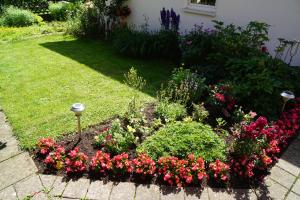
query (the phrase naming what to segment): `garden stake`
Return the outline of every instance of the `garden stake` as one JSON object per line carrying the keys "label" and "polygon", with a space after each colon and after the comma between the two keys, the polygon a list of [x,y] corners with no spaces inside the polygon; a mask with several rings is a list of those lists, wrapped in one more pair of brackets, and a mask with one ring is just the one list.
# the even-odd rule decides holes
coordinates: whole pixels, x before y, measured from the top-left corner
{"label": "garden stake", "polygon": [[74,112],[76,117],[77,117],[77,125],[79,137],[73,148],[75,148],[81,140],[82,139],[81,136],[81,120],[80,120],[82,113],[85,109],[85,108],[84,104],[78,103],[76,103],[72,105],[71,110],[72,111]]}
{"label": "garden stake", "polygon": [[280,95],[282,96],[283,100],[284,104],[283,102],[282,113],[284,111],[286,103],[290,100],[295,98],[295,94],[294,96],[293,92],[289,91],[283,91]]}

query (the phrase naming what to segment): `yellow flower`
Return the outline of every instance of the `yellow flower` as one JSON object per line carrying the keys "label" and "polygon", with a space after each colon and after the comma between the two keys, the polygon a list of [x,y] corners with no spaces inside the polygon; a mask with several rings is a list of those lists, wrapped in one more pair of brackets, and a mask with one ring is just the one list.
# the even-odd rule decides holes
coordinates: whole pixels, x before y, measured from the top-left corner
{"label": "yellow flower", "polygon": [[132,127],[129,125],[127,125],[127,128],[128,132],[129,132],[133,133],[137,131]]}
{"label": "yellow flower", "polygon": [[63,162],[61,161],[57,161],[56,165],[56,169],[60,170],[61,169],[63,168]]}

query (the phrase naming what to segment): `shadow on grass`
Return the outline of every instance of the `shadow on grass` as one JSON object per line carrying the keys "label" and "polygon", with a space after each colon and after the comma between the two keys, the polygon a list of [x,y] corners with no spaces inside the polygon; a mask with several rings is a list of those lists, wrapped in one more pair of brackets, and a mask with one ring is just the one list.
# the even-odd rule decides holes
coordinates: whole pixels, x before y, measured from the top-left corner
{"label": "shadow on grass", "polygon": [[73,40],[61,41],[42,43],[40,45],[50,50],[58,53],[64,56],[68,57],[93,69],[101,73],[106,76],[110,77],[124,84],[124,73],[128,72],[131,67],[135,67],[138,71],[139,75],[143,77],[147,80],[147,87],[142,91],[154,97],[156,95],[156,91],[160,88],[161,83],[168,79],[170,73],[172,69],[172,66],[170,62],[155,60],[148,60],[134,59],[121,56],[116,54],[108,42],[98,41],[87,39],[77,39]]}

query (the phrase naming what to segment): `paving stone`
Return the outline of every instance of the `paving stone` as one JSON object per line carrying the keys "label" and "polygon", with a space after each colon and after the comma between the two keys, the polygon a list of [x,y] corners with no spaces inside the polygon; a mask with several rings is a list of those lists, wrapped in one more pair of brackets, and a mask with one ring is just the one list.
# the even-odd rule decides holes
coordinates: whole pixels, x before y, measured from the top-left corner
{"label": "paving stone", "polygon": [[58,176],[54,182],[52,189],[49,193],[50,195],[55,196],[61,196],[63,192],[64,191],[67,184],[66,180],[62,177],[59,176],[59,178]]}
{"label": "paving stone", "polygon": [[134,183],[124,182],[119,182],[121,183],[114,184],[112,190],[110,198],[110,200],[133,200],[135,195],[135,185]]}
{"label": "paving stone", "polygon": [[270,173],[271,173],[269,177],[275,181],[279,183],[285,187],[288,188],[290,188],[293,184],[296,178],[296,177],[285,171],[276,166],[275,166],[271,169]]}
{"label": "paving stone", "polygon": [[42,184],[45,189],[50,191],[53,187],[54,181],[56,180],[57,176],[52,175],[48,175],[40,174],[39,176],[42,182]]}
{"label": "paving stone", "polygon": [[147,185],[138,185],[136,191],[135,200],[156,200],[160,198],[160,195],[159,186],[151,184]]}
{"label": "paving stone", "polygon": [[209,199],[220,200],[224,200],[224,199],[228,200],[232,200],[235,199],[234,193],[231,191],[225,190],[227,189],[215,188],[208,188],[208,193]]}
{"label": "paving stone", "polygon": [[86,196],[87,199],[95,199],[108,200],[111,192],[113,183],[111,182],[105,183],[102,181],[93,181],[91,183]]}
{"label": "paving stone", "polygon": [[194,187],[196,188],[185,188],[185,200],[199,200],[197,199],[205,200],[209,200],[208,191],[208,189],[206,188],[200,189],[202,188],[198,188]]}
{"label": "paving stone", "polygon": [[300,172],[300,167],[299,167],[296,165],[283,159],[279,159],[278,163],[275,165],[289,172],[295,176],[299,176],[298,175]]}
{"label": "paving stone", "polygon": [[84,198],[88,190],[90,184],[90,180],[89,179],[81,178],[77,180],[71,180],[67,185],[62,195],[63,197],[74,198]]}
{"label": "paving stone", "polygon": [[13,186],[9,186],[11,187],[8,187],[5,189],[1,191],[0,192],[0,200],[15,200],[17,199],[17,195],[15,191]]}
{"label": "paving stone", "polygon": [[19,182],[15,184],[15,188],[17,192],[18,198],[21,199],[25,198],[27,196],[33,196],[39,192],[40,192],[44,189],[43,188],[42,184],[37,174],[32,176],[27,178],[26,179]]}
{"label": "paving stone", "polygon": [[281,185],[280,185],[269,178],[265,179],[265,184],[262,184],[259,188],[255,189],[255,192],[258,197],[258,199],[266,199],[283,200],[285,196],[288,191],[289,190]]}
{"label": "paving stone", "polygon": [[300,194],[300,179],[298,179],[292,189],[292,191],[298,194],[299,196]]}
{"label": "paving stone", "polygon": [[11,137],[13,137],[13,133],[9,124],[0,120],[0,134],[1,138],[0,141],[4,141]]}
{"label": "paving stone", "polygon": [[183,200],[185,194],[183,189],[179,189],[175,187],[171,187],[163,186],[162,185],[160,193],[161,197],[161,200]]}
{"label": "paving stone", "polygon": [[12,136],[5,139],[2,139],[1,137],[1,142],[5,142],[5,146],[0,149],[0,162],[5,160],[11,157],[21,153],[21,150],[19,149],[17,140],[13,137]]}
{"label": "paving stone", "polygon": [[1,174],[0,179],[0,190],[21,180],[29,176],[37,171],[37,169],[31,158],[28,153],[22,153],[12,158],[0,163]]}
{"label": "paving stone", "polygon": [[292,192],[290,192],[287,197],[286,200],[300,200],[300,196]]}

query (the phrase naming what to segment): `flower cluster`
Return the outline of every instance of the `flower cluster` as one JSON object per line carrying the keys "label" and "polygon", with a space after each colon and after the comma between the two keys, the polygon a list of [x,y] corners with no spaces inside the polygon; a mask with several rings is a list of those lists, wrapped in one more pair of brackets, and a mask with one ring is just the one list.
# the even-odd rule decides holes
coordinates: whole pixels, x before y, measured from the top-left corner
{"label": "flower cluster", "polygon": [[264,117],[260,117],[254,122],[252,122],[248,125],[246,125],[242,126],[242,131],[240,137],[245,138],[250,138],[255,139],[263,135],[267,135],[268,133],[265,128],[268,124],[268,122],[266,118]]}
{"label": "flower cluster", "polygon": [[167,10],[164,8],[160,11],[161,17],[161,23],[162,27],[166,30],[169,30],[170,26],[170,24],[172,29],[177,31],[179,28],[180,19],[180,15],[177,15],[173,9],[169,10]]}
{"label": "flower cluster", "polygon": [[228,165],[224,163],[219,160],[217,160],[214,162],[209,164],[209,169],[211,174],[215,181],[216,180],[221,180],[223,182],[227,182],[229,179],[229,172],[230,168],[229,165]]}
{"label": "flower cluster", "polygon": [[112,169],[112,164],[111,160],[110,155],[101,151],[97,151],[95,156],[93,157],[92,158],[90,164],[90,169],[96,172],[103,173],[101,174],[106,174],[108,171]]}
{"label": "flower cluster", "polygon": [[216,85],[212,85],[211,84],[209,93],[210,97],[210,103],[215,106],[220,107],[221,107],[223,114],[227,117],[231,116],[230,115],[229,112],[232,112],[236,103],[236,99],[234,98],[233,97],[231,93],[231,88],[229,84],[226,84],[221,82]]}
{"label": "flower cluster", "polygon": [[38,143],[37,146],[38,149],[40,154],[44,155],[48,154],[56,148],[56,144],[54,140],[51,138],[41,138]]}
{"label": "flower cluster", "polygon": [[64,167],[65,153],[65,149],[63,147],[56,145],[55,144],[56,149],[49,153],[45,159],[44,162],[49,168],[60,170],[61,169]]}
{"label": "flower cluster", "polygon": [[300,119],[300,105],[299,103],[294,106],[294,108],[288,111],[283,113],[279,120],[275,122],[269,123],[265,117],[260,117],[255,121],[248,124],[243,124],[239,134],[238,135],[236,142],[237,143],[233,157],[230,162],[232,170],[235,176],[250,178],[255,177],[255,172],[267,170],[277,159],[277,154],[281,152],[282,146],[286,145],[288,139],[292,137],[296,134],[299,129]]}
{"label": "flower cluster", "polygon": [[186,160],[175,157],[169,156],[171,157],[163,157],[159,158],[158,162],[159,168],[159,173],[163,178],[164,181],[171,185],[176,185],[179,187],[193,183],[200,182],[204,179],[203,178],[207,176],[205,170],[205,163],[203,159],[201,157],[197,158],[192,154],[190,154]]}
{"label": "flower cluster", "polygon": [[87,167],[87,162],[88,158],[84,153],[80,152],[78,147],[76,147],[68,153],[68,155],[65,160],[66,170],[67,173],[81,173],[85,171],[86,171]]}
{"label": "flower cluster", "polygon": [[139,154],[137,158],[133,159],[132,163],[133,163],[134,168],[134,172],[137,174],[145,176],[149,175],[152,176],[155,174],[156,170],[156,164],[154,160],[152,158],[145,154]]}
{"label": "flower cluster", "polygon": [[133,167],[132,162],[133,161],[129,160],[129,155],[126,153],[122,153],[122,154],[114,156],[111,161],[112,161],[113,171],[116,174],[121,174],[132,173],[133,171]]}

